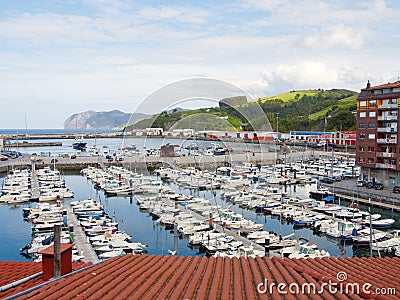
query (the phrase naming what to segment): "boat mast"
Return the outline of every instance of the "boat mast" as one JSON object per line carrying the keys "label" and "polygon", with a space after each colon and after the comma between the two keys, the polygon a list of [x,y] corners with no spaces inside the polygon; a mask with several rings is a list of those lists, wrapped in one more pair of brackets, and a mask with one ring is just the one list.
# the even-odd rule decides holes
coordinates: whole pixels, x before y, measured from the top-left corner
{"label": "boat mast", "polygon": [[374,256],[372,254],[372,225],[371,208],[371,198],[369,198],[369,216],[370,232],[370,257]]}

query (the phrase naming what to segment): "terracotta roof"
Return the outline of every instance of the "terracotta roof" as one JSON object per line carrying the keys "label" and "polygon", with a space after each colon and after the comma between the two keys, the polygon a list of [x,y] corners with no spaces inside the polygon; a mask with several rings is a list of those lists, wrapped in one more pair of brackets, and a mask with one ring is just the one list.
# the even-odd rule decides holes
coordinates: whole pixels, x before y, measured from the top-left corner
{"label": "terracotta roof", "polygon": [[[93,299],[264,299],[268,298],[291,299],[361,299],[372,296],[378,299],[398,299],[398,295],[386,295],[368,294],[368,292],[377,293],[377,288],[395,288],[399,295],[400,288],[400,258],[332,258],[316,259],[258,258],[238,258],[174,257],[139,255],[128,255],[107,260],[81,271],[50,282],[19,297],[22,299],[64,298]],[[330,293],[326,284],[330,282],[342,288],[342,292]],[[303,287],[314,285],[316,289],[314,293],[301,292]],[[287,285],[283,289],[287,294],[280,294],[276,288],[279,283]],[[288,289],[290,284],[292,288],[299,287],[301,293],[293,294]],[[366,284],[371,284],[366,288],[364,293],[362,287]],[[351,287],[356,285],[360,286],[360,291]],[[271,284],[276,284],[271,288],[272,294],[268,290]],[[347,285],[351,286],[346,290]]]}
{"label": "terracotta roof", "polygon": [[[41,272],[42,272],[42,262],[26,262],[4,261],[0,261],[0,299],[6,298],[36,286],[45,282],[43,280],[41,275],[31,279],[14,287],[8,289],[2,292],[2,287]],[[89,265],[85,263],[73,263],[73,270],[77,270]]]}
{"label": "terracotta roof", "polygon": [[384,84],[375,86],[373,86],[369,89],[378,89],[385,88],[400,87],[400,81],[396,81],[398,82]]}

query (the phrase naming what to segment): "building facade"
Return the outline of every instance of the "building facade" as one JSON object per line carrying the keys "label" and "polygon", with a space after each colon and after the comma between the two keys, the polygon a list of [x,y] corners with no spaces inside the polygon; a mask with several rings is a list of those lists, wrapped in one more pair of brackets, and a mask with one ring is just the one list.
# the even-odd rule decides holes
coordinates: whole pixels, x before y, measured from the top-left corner
{"label": "building facade", "polygon": [[400,164],[400,148],[398,144],[399,136],[398,128],[399,120],[400,81],[376,86],[371,86],[368,80],[366,88],[362,89],[357,99],[357,127],[357,143],[356,147],[357,165],[361,166],[362,179],[366,181],[379,182],[390,188],[399,184]]}

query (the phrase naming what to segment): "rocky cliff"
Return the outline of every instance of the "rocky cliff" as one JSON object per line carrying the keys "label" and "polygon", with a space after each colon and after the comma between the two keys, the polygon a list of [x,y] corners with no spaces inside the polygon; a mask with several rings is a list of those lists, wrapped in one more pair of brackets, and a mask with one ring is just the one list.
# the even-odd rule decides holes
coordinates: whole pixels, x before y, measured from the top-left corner
{"label": "rocky cliff", "polygon": [[148,115],[140,113],[133,113],[135,114],[126,113],[116,110],[111,111],[107,112],[96,112],[91,110],[89,111],[83,112],[71,115],[68,119],[64,121],[64,129],[122,129],[128,123],[133,124],[138,121],[148,117]]}

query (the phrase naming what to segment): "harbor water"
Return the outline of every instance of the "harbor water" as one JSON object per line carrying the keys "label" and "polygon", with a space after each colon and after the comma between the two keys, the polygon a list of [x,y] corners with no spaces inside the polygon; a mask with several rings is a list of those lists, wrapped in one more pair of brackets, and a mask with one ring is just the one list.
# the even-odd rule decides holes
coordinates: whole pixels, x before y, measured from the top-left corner
{"label": "harbor water", "polygon": [[[132,240],[146,244],[148,254],[163,255],[168,255],[168,250],[174,250],[174,238],[173,234],[156,223],[147,212],[141,212],[136,202],[135,196],[125,197],[108,197],[101,191],[94,189],[93,182],[78,174],[71,173],[63,175],[67,187],[75,192],[74,200],[92,198],[104,205],[106,211],[111,217],[115,217],[119,223],[119,229],[123,230],[132,235]],[[333,256],[339,256],[348,257],[369,255],[369,250],[364,248],[353,249],[352,245],[344,245],[338,240],[315,234],[310,228],[295,229],[291,223],[281,223],[279,219],[254,212],[226,202],[220,198],[221,190],[213,190],[201,191],[182,188],[172,183],[167,183],[176,192],[189,195],[193,195],[209,199],[212,204],[218,204],[224,207],[230,206],[233,211],[240,213],[245,217],[258,223],[264,224],[264,230],[273,231],[284,236],[294,233],[294,238],[308,240],[318,245],[319,249],[325,249]],[[29,259],[20,255],[19,249],[31,242],[31,227],[29,223],[23,220],[22,208],[33,204],[24,205],[0,205],[0,218],[2,222],[0,233],[0,259],[23,261]],[[186,256],[205,255],[205,253],[200,253],[198,248],[189,248],[187,238],[180,238],[178,242],[178,254]],[[286,187],[286,192],[293,196],[304,198],[308,197],[308,193],[313,185],[291,185]],[[372,207],[372,213],[381,213],[383,218],[388,217],[398,220],[399,216],[397,212]],[[72,200],[67,200],[62,204],[67,205]],[[340,203],[346,207],[350,203]],[[362,204],[360,209],[367,210]],[[399,228],[398,221],[394,227]],[[0,178],[0,185],[4,179],[4,178]],[[283,185],[281,191],[285,191]],[[343,252],[343,246],[347,250]]]}

